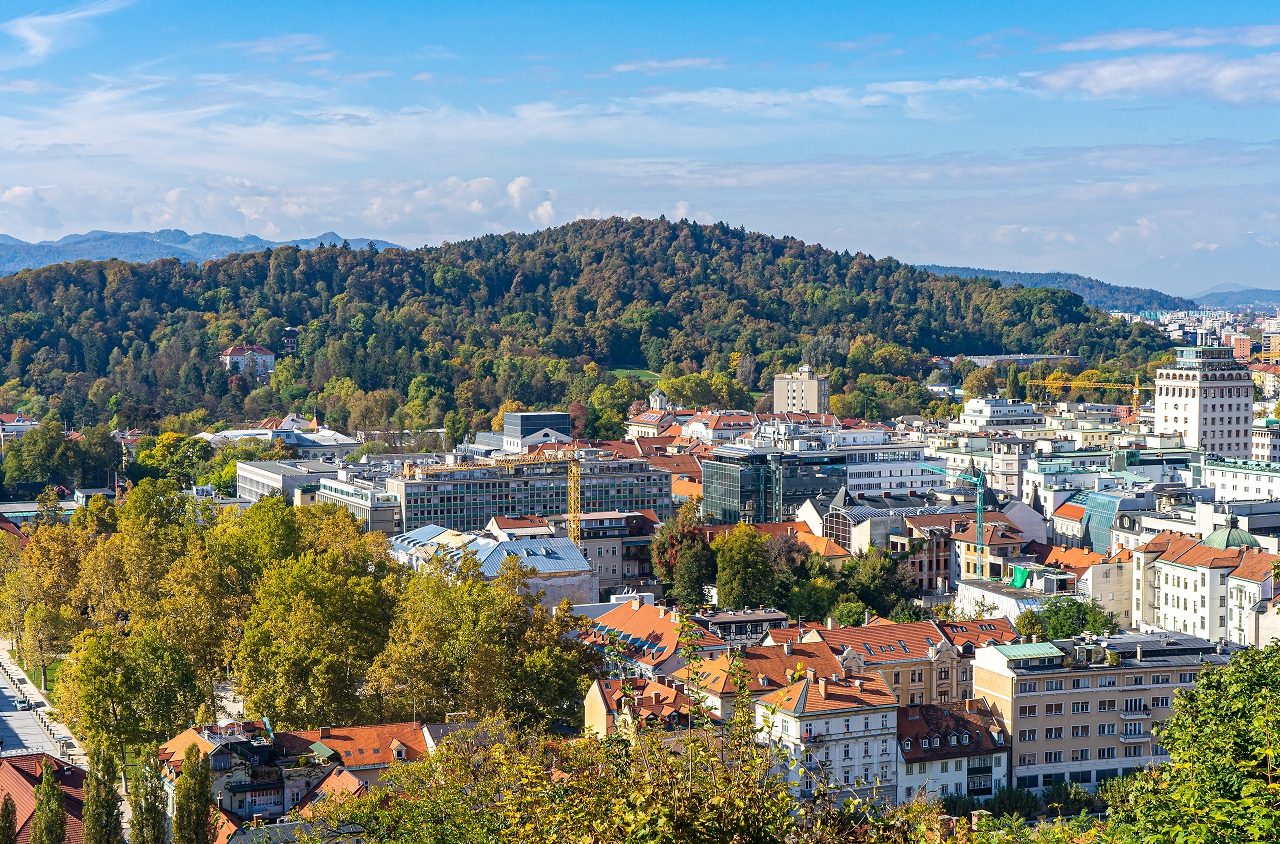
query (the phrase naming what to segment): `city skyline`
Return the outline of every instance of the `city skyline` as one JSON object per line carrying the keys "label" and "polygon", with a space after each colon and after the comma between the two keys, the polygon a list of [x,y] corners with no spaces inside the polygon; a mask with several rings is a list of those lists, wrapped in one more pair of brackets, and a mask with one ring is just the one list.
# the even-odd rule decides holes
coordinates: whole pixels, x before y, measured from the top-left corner
{"label": "city skyline", "polygon": [[1277,176],[1276,105],[1280,97],[1280,24],[1263,4],[1166,4],[1154,9],[1083,4],[1055,11],[994,4],[976,12],[933,3],[902,8],[738,6],[733,14],[657,4],[625,13],[570,4],[449,9],[387,3],[375,14],[343,4],[221,4],[216,11],[148,0],[102,0],[77,4],[13,3],[0,27],[0,232],[34,241],[80,231],[173,228],[289,239],[331,230],[414,246],[615,214],[716,221],[901,260],[1029,271],[1068,271],[1190,295],[1225,282],[1277,288],[1268,271],[1280,234],[1273,196]]}

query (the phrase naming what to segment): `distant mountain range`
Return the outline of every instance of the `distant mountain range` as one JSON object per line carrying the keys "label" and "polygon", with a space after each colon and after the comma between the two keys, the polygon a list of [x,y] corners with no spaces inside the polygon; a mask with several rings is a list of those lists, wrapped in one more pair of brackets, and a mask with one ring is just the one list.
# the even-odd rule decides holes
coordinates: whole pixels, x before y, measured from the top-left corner
{"label": "distant mountain range", "polygon": [[1271,308],[1280,307],[1280,290],[1250,287],[1236,283],[1225,283],[1211,288],[1196,296],[1195,299],[1199,304],[1210,307],[1237,308],[1252,306],[1263,308]]}
{"label": "distant mountain range", "polygon": [[1060,272],[1034,273],[924,264],[919,266],[940,275],[967,278],[992,278],[1004,284],[1035,288],[1053,288],[1064,289],[1078,294],[1090,305],[1099,309],[1132,312],[1147,310],[1172,310],[1195,309],[1196,301],[1164,293],[1153,289],[1115,285],[1077,274]]}
{"label": "distant mountain range", "polygon": [[[72,234],[55,241],[28,242],[0,233],[0,274],[8,274],[23,269],[84,259],[101,260],[116,258],[132,262],[147,262],[167,257],[179,258],[184,261],[201,262],[237,253],[256,252],[288,244],[303,249],[314,249],[321,245],[340,244],[345,238],[331,231],[312,238],[278,242],[250,235],[239,237],[207,233],[190,234],[177,228],[153,232],[111,232],[96,230],[81,234]],[[352,248],[366,248],[370,240],[366,238],[347,238]],[[372,242],[380,249],[397,245],[376,239]]]}

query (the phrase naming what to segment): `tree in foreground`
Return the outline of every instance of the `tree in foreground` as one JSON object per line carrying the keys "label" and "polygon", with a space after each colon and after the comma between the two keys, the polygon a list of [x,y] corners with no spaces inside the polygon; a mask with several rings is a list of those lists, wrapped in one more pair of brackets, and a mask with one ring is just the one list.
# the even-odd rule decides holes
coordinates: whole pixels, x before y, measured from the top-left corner
{"label": "tree in foreground", "polygon": [[66,819],[63,794],[54,765],[46,762],[42,767],[41,781],[35,788],[35,807],[30,822],[30,844],[64,844],[66,831]]}
{"label": "tree in foreground", "polygon": [[211,844],[217,835],[211,801],[211,774],[210,761],[193,742],[184,752],[180,775],[174,788],[174,802],[172,836],[172,844]]}
{"label": "tree in foreground", "polygon": [[82,817],[84,829],[84,844],[124,844],[121,806],[122,801],[116,787],[118,772],[113,751],[99,749],[91,752],[89,771],[86,780]]}
{"label": "tree in foreground", "polygon": [[0,844],[17,844],[16,811],[16,806],[10,794],[5,794],[3,800],[0,804]]}
{"label": "tree in foreground", "polygon": [[142,749],[137,772],[131,780],[129,792],[130,822],[130,844],[168,844],[169,822],[166,813],[166,795],[155,746]]}

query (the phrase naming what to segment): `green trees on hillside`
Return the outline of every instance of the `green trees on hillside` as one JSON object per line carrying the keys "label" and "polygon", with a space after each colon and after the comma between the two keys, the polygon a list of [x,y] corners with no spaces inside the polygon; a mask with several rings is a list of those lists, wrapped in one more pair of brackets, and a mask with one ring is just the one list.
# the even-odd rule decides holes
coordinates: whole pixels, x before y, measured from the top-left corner
{"label": "green trees on hillside", "polygon": [[[1085,307],[1079,296],[1059,290],[1001,287],[997,282],[946,280],[898,263],[719,225],[615,219],[582,221],[529,235],[496,235],[419,250],[278,249],[191,265],[167,258],[150,264],[84,261],[29,270],[0,281],[0,400],[44,413],[55,394],[60,422],[77,427],[107,421],[147,427],[163,419],[167,430],[189,434],[194,411],[228,422],[296,409],[319,413],[330,424],[368,429],[450,427],[452,432],[485,429],[503,400],[566,408],[574,402],[594,409],[602,435],[616,429],[618,407],[594,401],[597,387],[617,388],[609,369],[644,368],[658,372],[691,402],[713,394],[717,403],[745,404],[745,393],[805,359],[831,372],[834,396],[851,395],[859,414],[924,407],[918,387],[930,354],[1071,350],[1086,359],[1123,359],[1139,365],[1168,342],[1150,326],[1121,324]],[[299,327],[296,354],[281,358],[267,383],[223,369],[217,354],[232,342],[262,342],[277,351],[285,325]],[[625,389],[639,397],[647,387],[627,377]]]}

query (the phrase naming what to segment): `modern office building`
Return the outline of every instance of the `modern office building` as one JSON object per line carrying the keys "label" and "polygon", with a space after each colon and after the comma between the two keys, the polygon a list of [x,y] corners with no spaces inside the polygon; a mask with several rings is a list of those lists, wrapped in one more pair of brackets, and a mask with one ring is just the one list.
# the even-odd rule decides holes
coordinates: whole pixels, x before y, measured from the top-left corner
{"label": "modern office building", "polygon": [[710,523],[777,522],[793,520],[797,511],[806,500],[823,496],[830,500],[848,481],[847,454],[841,450],[785,451],[780,448],[724,445],[716,448],[703,463],[703,515]]}
{"label": "modern office building", "polygon": [[1155,379],[1155,433],[1163,435],[1181,435],[1188,446],[1198,447],[1209,453],[1228,458],[1249,458],[1252,451],[1253,395],[1254,385],[1249,368],[1235,360],[1230,346],[1177,347],[1174,366],[1158,368]]}
{"label": "modern office building", "polygon": [[271,495],[281,496],[288,503],[293,503],[295,491],[302,486],[318,484],[321,479],[337,479],[340,468],[337,464],[318,460],[292,460],[288,461],[264,461],[236,462],[237,496],[252,502]]}
{"label": "modern office building", "polygon": [[572,421],[568,412],[549,411],[545,412],[505,412],[502,436],[502,447],[506,452],[521,453],[534,446],[550,442],[569,442],[572,438]]}
{"label": "modern office building", "polygon": [[[523,464],[508,462],[459,465],[456,469],[388,478],[387,491],[398,498],[402,510],[401,522],[406,532],[431,523],[459,531],[480,530],[495,516],[526,515],[558,515],[568,511],[568,461]],[[611,511],[634,512],[651,509],[662,520],[672,515],[671,474],[639,459],[614,460],[597,457],[580,458],[580,506],[583,513]]]}
{"label": "modern office building", "polygon": [[387,537],[402,533],[402,513],[399,500],[396,496],[386,491],[383,480],[373,477],[364,477],[357,473],[343,470],[337,478],[321,478],[315,493],[315,503],[331,503],[348,509],[366,531],[382,531]]}
{"label": "modern office building", "polygon": [[1013,786],[1037,790],[1070,781],[1091,789],[1109,779],[1134,772],[1168,758],[1150,728],[1169,716],[1176,690],[1192,687],[1202,669],[1226,663],[1232,648],[1193,636],[1169,633],[1142,634],[1124,633],[1107,637],[1081,636],[1073,640],[979,647],[974,658],[973,696],[984,698],[1013,743]]}
{"label": "modern office building", "polygon": [[816,374],[812,367],[806,364],[793,373],[775,375],[773,383],[773,409],[774,413],[803,412],[824,414],[829,412],[830,389],[828,375]]}

